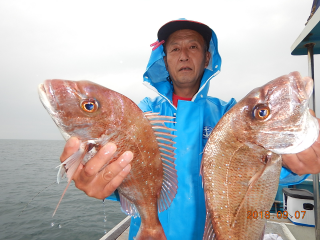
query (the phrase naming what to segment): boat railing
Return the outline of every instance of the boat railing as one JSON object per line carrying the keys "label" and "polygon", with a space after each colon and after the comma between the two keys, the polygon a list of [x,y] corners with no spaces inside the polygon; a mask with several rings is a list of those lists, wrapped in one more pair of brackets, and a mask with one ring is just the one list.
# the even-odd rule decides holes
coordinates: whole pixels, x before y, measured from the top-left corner
{"label": "boat railing", "polygon": [[[128,216],[124,219],[112,229],[101,238],[99,239],[102,240],[117,240],[115,239],[122,240],[121,235],[129,228],[131,220],[131,216]],[[128,239],[127,236],[125,239],[123,236],[123,240]]]}

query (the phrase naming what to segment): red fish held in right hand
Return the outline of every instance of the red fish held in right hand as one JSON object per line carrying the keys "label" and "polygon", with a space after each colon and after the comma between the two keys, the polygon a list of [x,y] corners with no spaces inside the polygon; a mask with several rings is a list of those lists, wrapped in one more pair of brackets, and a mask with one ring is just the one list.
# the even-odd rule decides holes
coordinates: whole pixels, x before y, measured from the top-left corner
{"label": "red fish held in right hand", "polygon": [[123,95],[94,83],[87,81],[47,80],[39,86],[39,95],[42,103],[62,133],[66,140],[72,136],[77,137],[81,142],[80,149],[63,163],[58,174],[59,180],[67,168],[68,186],[71,181],[74,173],[81,162],[85,164],[103,146],[108,142],[114,142],[117,146],[117,150],[111,162],[116,160],[121,154],[128,150],[133,152],[134,158],[131,163],[131,171],[118,188],[122,209],[129,215],[141,217],[141,225],[136,240],[166,240],[164,232],[158,217],[158,211],[163,211],[169,207],[177,192],[177,174],[175,169],[173,147],[174,142],[170,139],[176,136],[171,135],[172,130],[164,125],[172,117],[160,116],[156,113],[143,113],[133,101]]}
{"label": "red fish held in right hand", "polygon": [[[203,239],[230,240],[254,240],[263,239],[265,224],[277,191],[282,161],[280,154],[297,153],[302,151],[311,146],[318,136],[319,130],[318,121],[309,113],[308,102],[313,89],[313,82],[311,78],[307,77],[302,78],[298,72],[293,72],[288,75],[280,77],[259,88],[253,90],[224,115],[213,130],[204,150],[202,165],[202,171],[206,201],[207,212],[206,227]],[[258,217],[249,217],[249,213],[257,213]]]}

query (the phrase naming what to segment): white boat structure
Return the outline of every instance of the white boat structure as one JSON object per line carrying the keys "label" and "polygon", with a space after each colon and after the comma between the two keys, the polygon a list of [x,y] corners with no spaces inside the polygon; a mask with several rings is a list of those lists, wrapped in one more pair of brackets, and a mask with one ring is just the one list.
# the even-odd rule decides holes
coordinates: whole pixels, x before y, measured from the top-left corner
{"label": "white boat structure", "polygon": [[128,216],[124,219],[112,229],[101,238],[100,240],[127,240],[129,235],[129,229],[131,218],[132,217]]}

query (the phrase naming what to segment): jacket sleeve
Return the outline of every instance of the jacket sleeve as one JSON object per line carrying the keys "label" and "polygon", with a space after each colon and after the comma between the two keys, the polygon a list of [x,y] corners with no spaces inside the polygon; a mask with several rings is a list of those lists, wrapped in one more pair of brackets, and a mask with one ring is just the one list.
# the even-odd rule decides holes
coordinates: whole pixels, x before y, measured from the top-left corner
{"label": "jacket sleeve", "polygon": [[282,167],[280,175],[280,178],[279,185],[285,185],[285,186],[289,185],[293,185],[301,183],[303,181],[311,175],[309,174],[302,175],[300,176],[294,173],[290,170],[284,167]]}
{"label": "jacket sleeve", "polygon": [[152,107],[151,106],[152,102],[150,98],[149,97],[145,97],[138,105],[139,108],[144,112],[152,111]]}
{"label": "jacket sleeve", "polygon": [[107,200],[116,201],[120,201],[120,199],[119,194],[117,190],[115,190],[111,195],[106,198]]}
{"label": "jacket sleeve", "polygon": [[224,113],[225,113],[231,109],[237,102],[233,97],[231,100],[230,98],[230,101],[226,104],[226,108]]}

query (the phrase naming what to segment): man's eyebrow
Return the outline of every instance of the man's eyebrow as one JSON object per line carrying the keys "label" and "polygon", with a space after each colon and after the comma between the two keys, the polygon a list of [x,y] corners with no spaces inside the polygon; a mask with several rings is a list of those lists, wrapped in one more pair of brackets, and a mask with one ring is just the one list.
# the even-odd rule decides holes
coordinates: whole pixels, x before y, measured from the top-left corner
{"label": "man's eyebrow", "polygon": [[[200,41],[199,41],[195,39],[192,39],[188,41],[188,43],[192,42],[196,42],[200,44],[201,44]],[[171,42],[173,43],[169,43],[169,45],[181,45],[177,42]]]}
{"label": "man's eyebrow", "polygon": [[179,45],[179,43],[175,42],[173,42],[168,45]]}

